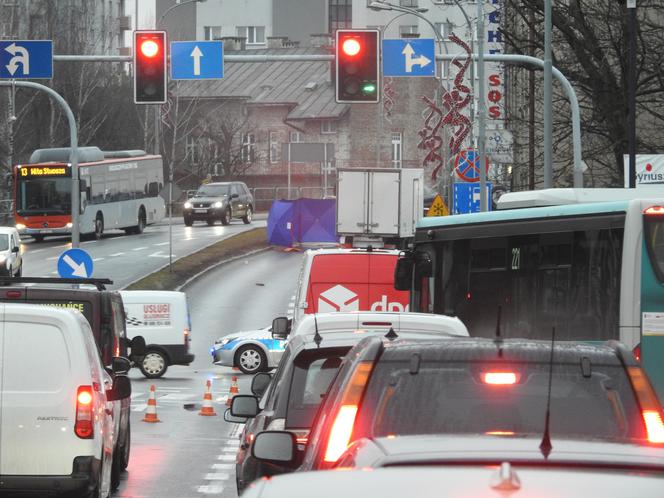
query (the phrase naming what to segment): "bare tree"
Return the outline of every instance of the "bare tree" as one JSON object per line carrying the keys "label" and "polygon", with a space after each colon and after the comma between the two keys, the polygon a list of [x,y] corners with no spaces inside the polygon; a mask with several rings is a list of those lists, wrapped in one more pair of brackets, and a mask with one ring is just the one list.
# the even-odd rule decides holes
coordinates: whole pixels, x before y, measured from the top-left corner
{"label": "bare tree", "polygon": [[[570,0],[566,2],[555,2],[552,18],[554,39],[553,48],[553,65],[563,72],[577,91],[582,117],[583,156],[589,167],[588,176],[592,185],[618,186],[623,184],[623,156],[627,150],[627,76],[628,72],[626,10],[624,0]],[[664,123],[664,81],[662,69],[664,60],[664,38],[660,35],[664,22],[664,4],[659,0],[640,0],[638,9],[637,98],[637,152],[642,153],[662,152],[664,141],[660,132]],[[541,57],[543,53],[543,0],[505,0],[503,32],[510,53],[527,53],[533,51]],[[559,168],[556,173],[559,184],[570,183],[571,177],[569,107],[558,90],[554,102],[554,152]],[[509,119],[514,125],[527,126],[527,119],[513,111]],[[542,106],[536,108],[536,127],[542,123]],[[542,96],[540,85],[535,98]],[[530,29],[537,35],[529,38]],[[526,87],[524,78],[521,87]]]}

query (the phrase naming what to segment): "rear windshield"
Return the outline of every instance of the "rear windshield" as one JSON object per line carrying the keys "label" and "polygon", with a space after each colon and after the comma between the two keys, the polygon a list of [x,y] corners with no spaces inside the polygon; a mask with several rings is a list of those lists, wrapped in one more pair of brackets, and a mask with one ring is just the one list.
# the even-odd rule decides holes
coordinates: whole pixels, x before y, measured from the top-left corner
{"label": "rear windshield", "polygon": [[[538,363],[510,363],[508,368],[471,362],[421,362],[417,373],[412,373],[411,361],[383,361],[376,366],[362,404],[353,438],[386,436],[392,434],[464,434],[541,435],[544,427],[550,365]],[[644,433],[638,408],[625,372],[620,366],[592,365],[590,376],[585,376],[579,364],[555,364],[552,377],[550,430],[552,438],[595,438],[613,440],[628,440],[643,439]],[[503,385],[487,384],[484,375],[495,371],[515,373],[516,383]]]}
{"label": "rear windshield", "polygon": [[350,349],[348,347],[311,350],[303,352],[295,359],[285,424],[287,428],[309,428],[321,402],[330,384],[337,374],[343,358]]}

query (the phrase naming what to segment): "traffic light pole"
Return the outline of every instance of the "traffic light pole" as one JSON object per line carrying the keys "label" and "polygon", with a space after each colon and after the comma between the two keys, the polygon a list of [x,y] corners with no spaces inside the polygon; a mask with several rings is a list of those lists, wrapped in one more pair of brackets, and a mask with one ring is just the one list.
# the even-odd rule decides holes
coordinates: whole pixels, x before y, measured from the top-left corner
{"label": "traffic light pole", "polygon": [[4,81],[0,80],[0,87],[10,87],[15,86],[29,88],[45,92],[51,96],[60,106],[63,110],[67,118],[70,131],[70,155],[69,160],[71,171],[71,212],[72,234],[72,248],[79,248],[80,238],[80,229],[79,225],[80,217],[80,193],[78,163],[78,142],[76,120],[71,109],[63,97],[52,89],[44,85],[28,81]]}

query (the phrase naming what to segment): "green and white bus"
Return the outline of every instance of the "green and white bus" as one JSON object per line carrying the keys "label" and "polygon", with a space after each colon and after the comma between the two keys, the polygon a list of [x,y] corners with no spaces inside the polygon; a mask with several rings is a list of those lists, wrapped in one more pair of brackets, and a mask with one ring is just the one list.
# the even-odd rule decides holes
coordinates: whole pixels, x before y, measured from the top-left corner
{"label": "green and white bus", "polygon": [[502,310],[501,329],[503,337],[550,338],[555,325],[558,340],[602,341],[616,338],[635,350],[648,372],[660,398],[664,401],[664,186],[655,189],[556,189],[506,194],[498,201],[498,211],[421,219],[417,227],[412,253],[407,253],[397,268],[397,287],[411,289],[411,311],[430,312],[458,316],[466,325],[472,336],[495,336],[498,308]]}

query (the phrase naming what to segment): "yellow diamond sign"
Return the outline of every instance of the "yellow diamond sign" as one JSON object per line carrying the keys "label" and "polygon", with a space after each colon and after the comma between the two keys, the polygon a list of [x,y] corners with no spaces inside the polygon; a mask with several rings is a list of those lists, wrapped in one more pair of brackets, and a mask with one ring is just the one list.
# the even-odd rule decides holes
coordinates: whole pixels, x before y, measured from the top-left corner
{"label": "yellow diamond sign", "polygon": [[441,216],[445,216],[449,215],[449,211],[447,207],[439,194],[437,194],[434,199],[430,207],[427,212],[426,216],[429,217]]}

